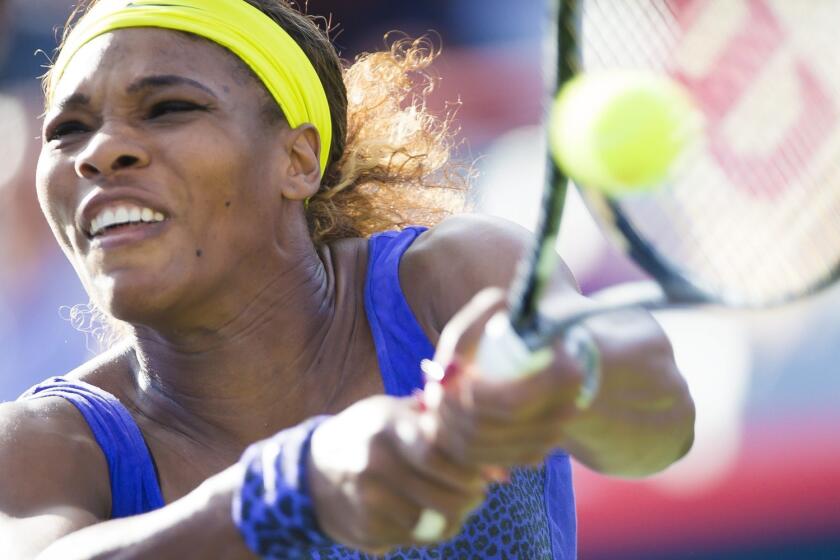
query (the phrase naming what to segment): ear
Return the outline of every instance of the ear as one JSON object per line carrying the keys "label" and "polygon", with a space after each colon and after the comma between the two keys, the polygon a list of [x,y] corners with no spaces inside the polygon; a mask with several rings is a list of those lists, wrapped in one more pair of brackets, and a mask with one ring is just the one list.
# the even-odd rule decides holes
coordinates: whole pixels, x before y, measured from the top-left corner
{"label": "ear", "polygon": [[286,162],[285,179],[280,186],[281,193],[285,198],[293,200],[305,200],[317,193],[320,186],[321,175],[320,160],[320,152],[321,146],[319,133],[313,125],[305,124],[289,131],[284,142],[288,157]]}

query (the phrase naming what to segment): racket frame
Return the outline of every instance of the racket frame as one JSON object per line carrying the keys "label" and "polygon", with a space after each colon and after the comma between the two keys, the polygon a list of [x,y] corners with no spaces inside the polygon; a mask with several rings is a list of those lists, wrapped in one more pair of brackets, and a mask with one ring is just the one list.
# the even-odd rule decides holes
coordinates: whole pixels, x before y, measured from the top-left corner
{"label": "racket frame", "polygon": [[[694,278],[644,239],[623,211],[619,202],[583,185],[580,189],[582,197],[590,212],[605,229],[609,238],[652,278],[659,289],[654,289],[653,282],[644,282],[648,287],[637,296],[597,302],[600,294],[591,294],[597,303],[590,308],[572,313],[560,319],[540,315],[538,303],[544,294],[557,260],[556,244],[564,207],[565,198],[570,181],[549,154],[540,213],[532,247],[528,256],[521,261],[509,297],[510,320],[513,330],[531,351],[541,348],[575,324],[590,317],[631,308],[657,309],[717,305],[734,308],[758,309],[777,306],[817,293],[834,284],[840,279],[840,262],[822,279],[800,291],[788,293],[771,300],[749,300],[742,294],[723,292]],[[583,15],[579,9],[586,0],[555,0],[553,4],[553,40],[555,47],[553,68],[545,70],[551,92],[545,118],[547,123],[553,98],[566,82],[581,71],[582,63],[579,42]]]}
{"label": "racket frame", "polygon": [[[535,350],[541,346],[540,333],[543,321],[538,311],[538,304],[547,286],[557,261],[556,244],[565,204],[568,182],[568,178],[549,154],[547,158],[545,185],[533,245],[528,256],[520,261],[515,279],[511,287],[509,298],[510,322],[515,332],[525,343],[528,348]],[[548,101],[545,111],[545,123],[549,122],[551,109],[555,97],[560,88],[577,73],[577,35],[580,21],[577,16],[578,0],[555,0],[552,4],[549,44],[555,45],[553,56],[547,66]]]}

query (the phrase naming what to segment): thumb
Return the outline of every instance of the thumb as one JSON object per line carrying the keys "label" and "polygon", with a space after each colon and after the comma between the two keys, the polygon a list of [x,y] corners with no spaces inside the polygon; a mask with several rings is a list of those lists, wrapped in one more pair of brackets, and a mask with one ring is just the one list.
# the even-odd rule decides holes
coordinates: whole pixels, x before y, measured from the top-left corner
{"label": "thumb", "polygon": [[434,360],[439,364],[449,364],[456,360],[461,362],[472,361],[476,352],[487,322],[500,311],[505,311],[507,307],[506,295],[504,291],[499,288],[486,288],[480,292],[449,321],[441,334]]}

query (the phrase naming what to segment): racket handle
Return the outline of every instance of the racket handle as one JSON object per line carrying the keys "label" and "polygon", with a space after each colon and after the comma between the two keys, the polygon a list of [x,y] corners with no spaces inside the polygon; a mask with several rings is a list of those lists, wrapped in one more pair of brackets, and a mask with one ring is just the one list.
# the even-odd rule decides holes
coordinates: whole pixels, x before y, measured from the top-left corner
{"label": "racket handle", "polygon": [[506,313],[500,312],[493,317],[487,324],[479,344],[476,357],[476,361],[480,371],[489,379],[508,380],[524,377],[547,366],[552,358],[551,350],[545,348],[532,352],[514,329]]}
{"label": "racket handle", "polygon": [[[479,369],[488,379],[509,380],[521,378],[547,367],[553,358],[552,350],[545,348],[531,351],[514,329],[505,313],[499,313],[488,322],[479,344],[476,359]],[[598,394],[601,382],[601,356],[595,340],[589,331],[581,325],[575,325],[563,332],[565,351],[577,361],[583,373],[583,379],[575,403],[579,409],[584,410],[590,407]]]}

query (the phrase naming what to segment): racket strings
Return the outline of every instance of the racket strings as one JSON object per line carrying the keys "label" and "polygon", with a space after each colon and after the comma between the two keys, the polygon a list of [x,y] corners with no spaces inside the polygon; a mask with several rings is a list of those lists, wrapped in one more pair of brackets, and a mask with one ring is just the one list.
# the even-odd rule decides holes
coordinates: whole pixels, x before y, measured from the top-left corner
{"label": "racket strings", "polygon": [[840,47],[830,40],[835,22],[840,20],[840,3],[821,0],[798,2],[759,0],[737,3],[708,0],[579,0],[579,60],[583,71],[628,69],[667,74],[684,85],[706,119],[704,141],[685,156],[666,187],[641,195],[621,197],[612,204],[646,245],[670,267],[702,289],[722,296],[729,303],[756,305],[782,301],[820,287],[840,273],[840,77],[826,60],[840,60]]}

